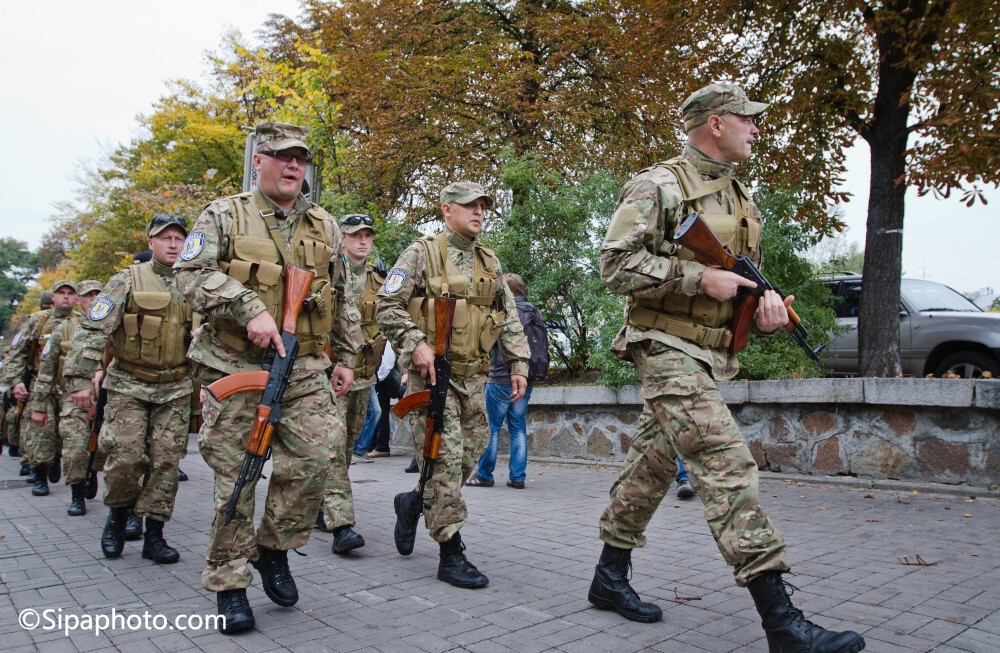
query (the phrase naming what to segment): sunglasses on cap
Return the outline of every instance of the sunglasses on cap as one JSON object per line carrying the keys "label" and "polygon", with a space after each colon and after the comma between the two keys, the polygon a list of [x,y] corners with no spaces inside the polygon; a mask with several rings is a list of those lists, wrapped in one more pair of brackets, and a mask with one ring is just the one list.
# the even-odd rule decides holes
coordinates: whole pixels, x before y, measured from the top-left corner
{"label": "sunglasses on cap", "polygon": [[188,223],[187,219],[179,216],[162,215],[158,215],[152,220],[151,225],[162,225],[177,224],[187,230]]}
{"label": "sunglasses on cap", "polygon": [[313,159],[310,155],[294,155],[286,151],[264,150],[260,150],[258,153],[274,158],[281,162],[286,164],[291,162],[294,159],[299,165],[306,166],[312,163]]}
{"label": "sunglasses on cap", "polygon": [[371,216],[356,214],[347,216],[341,220],[340,225],[343,226],[355,226],[363,223],[371,228],[375,225],[375,221]]}

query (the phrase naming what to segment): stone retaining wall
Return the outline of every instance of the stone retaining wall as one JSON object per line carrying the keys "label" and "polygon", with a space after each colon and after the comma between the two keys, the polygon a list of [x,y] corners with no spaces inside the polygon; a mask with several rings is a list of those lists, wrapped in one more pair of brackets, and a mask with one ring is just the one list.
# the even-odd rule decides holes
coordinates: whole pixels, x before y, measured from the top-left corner
{"label": "stone retaining wall", "polygon": [[[761,469],[802,474],[849,475],[877,479],[916,480],[986,487],[1000,482],[1000,380],[894,379],[814,379],[806,380],[735,382],[718,384]],[[637,386],[628,386],[616,392],[599,386],[577,387],[535,387],[528,410],[528,457],[621,461],[626,457],[642,405]],[[402,423],[393,436],[395,446],[411,446],[409,428]],[[509,443],[505,427],[500,438],[500,453],[508,453]]]}

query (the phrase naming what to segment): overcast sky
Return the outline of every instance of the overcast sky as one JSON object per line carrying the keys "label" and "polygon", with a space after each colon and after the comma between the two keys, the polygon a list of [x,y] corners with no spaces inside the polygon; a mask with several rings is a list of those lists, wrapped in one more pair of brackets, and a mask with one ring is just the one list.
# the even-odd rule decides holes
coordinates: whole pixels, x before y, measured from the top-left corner
{"label": "overcast sky", "polygon": [[[270,13],[298,16],[299,0],[175,0],[167,3],[103,0],[88,2],[51,1],[12,3],[5,11],[6,31],[0,47],[4,83],[0,89],[0,115],[7,130],[4,155],[0,160],[6,206],[3,216],[3,235],[15,237],[37,247],[53,213],[53,202],[73,199],[73,170],[79,161],[100,160],[102,152],[137,135],[135,117],[150,110],[151,104],[165,92],[164,81],[177,78],[204,79],[207,71],[204,52],[219,49],[223,32],[234,27],[250,39]],[[991,204],[967,209],[955,199],[940,201],[908,193],[904,238],[903,269],[907,276],[927,278],[969,293],[987,286],[1000,290],[1000,266],[996,265],[996,235],[1000,192],[990,190]],[[856,195],[846,206],[847,238],[863,245],[867,210],[868,148],[863,143],[849,153],[846,189]]]}

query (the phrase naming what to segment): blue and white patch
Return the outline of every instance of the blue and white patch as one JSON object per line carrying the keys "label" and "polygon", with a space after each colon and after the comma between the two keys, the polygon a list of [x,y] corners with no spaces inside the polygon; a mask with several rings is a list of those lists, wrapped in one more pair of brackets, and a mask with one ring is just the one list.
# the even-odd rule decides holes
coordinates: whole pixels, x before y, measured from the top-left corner
{"label": "blue and white patch", "polygon": [[408,273],[404,270],[400,268],[393,268],[388,274],[383,289],[385,293],[390,294],[400,289],[408,276]]}
{"label": "blue and white patch", "polygon": [[51,351],[52,347],[51,341],[47,341],[41,353],[41,357],[43,357],[47,356],[50,351]]}
{"label": "blue and white patch", "polygon": [[106,318],[111,311],[115,306],[115,302],[108,298],[104,297],[98,297],[91,307],[90,314],[91,320],[98,321]]}
{"label": "blue and white patch", "polygon": [[10,345],[10,347],[14,347],[15,346],[20,342],[23,332],[19,331],[14,337]]}
{"label": "blue and white patch", "polygon": [[189,261],[193,259],[201,253],[203,249],[206,235],[202,232],[194,232],[189,234],[184,243],[179,258],[184,261]]}

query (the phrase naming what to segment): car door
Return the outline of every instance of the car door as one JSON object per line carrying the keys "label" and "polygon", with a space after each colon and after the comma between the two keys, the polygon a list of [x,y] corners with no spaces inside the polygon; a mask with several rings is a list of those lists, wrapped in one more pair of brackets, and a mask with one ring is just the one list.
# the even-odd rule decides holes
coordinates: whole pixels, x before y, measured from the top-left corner
{"label": "car door", "polygon": [[830,286],[835,299],[834,307],[838,326],[849,328],[845,331],[833,337],[828,348],[829,353],[825,359],[826,366],[834,372],[840,374],[858,374],[858,338],[857,333],[858,313],[860,298],[860,280],[840,281]]}

